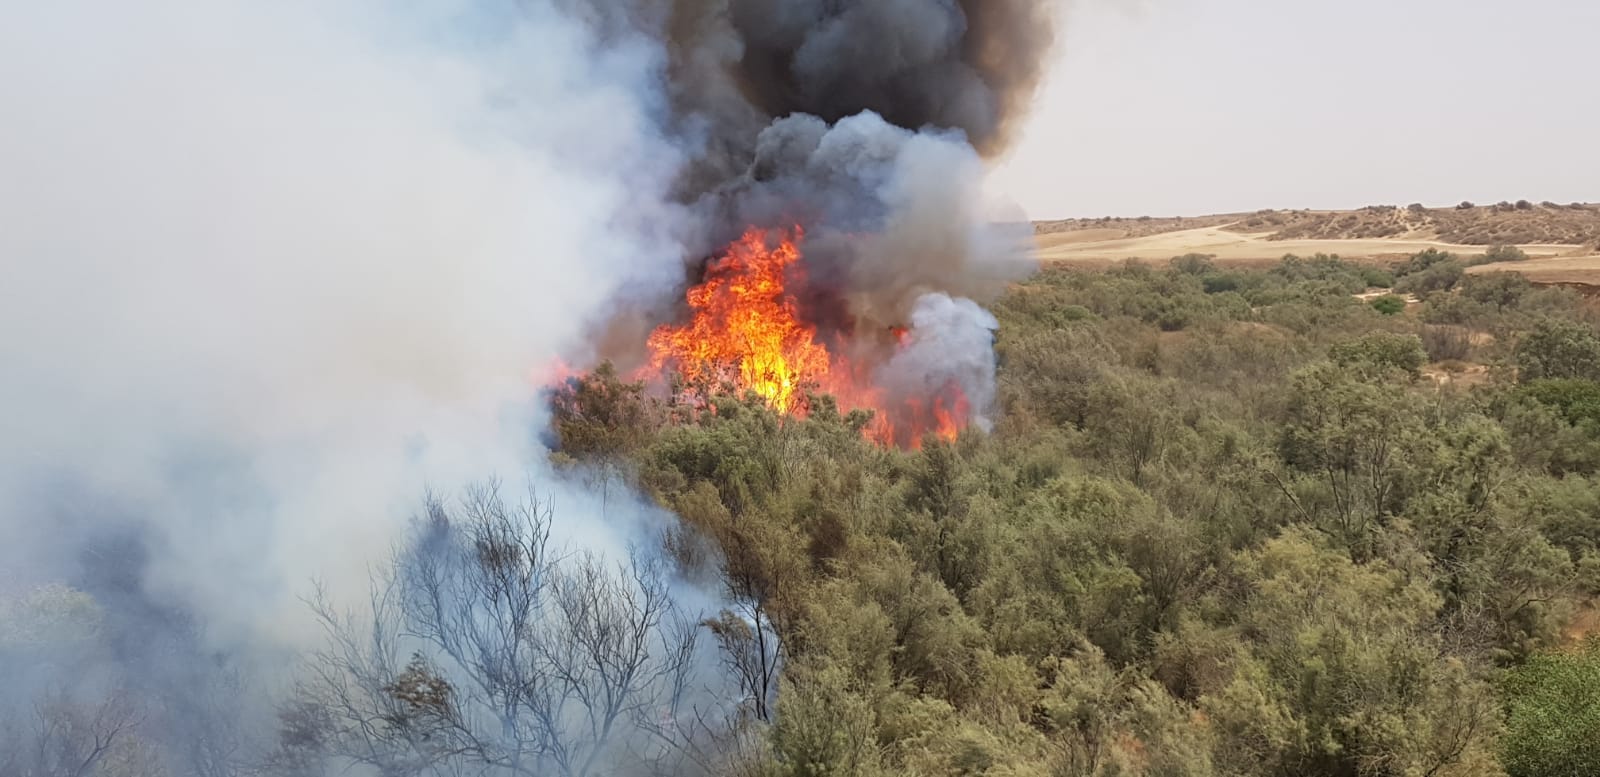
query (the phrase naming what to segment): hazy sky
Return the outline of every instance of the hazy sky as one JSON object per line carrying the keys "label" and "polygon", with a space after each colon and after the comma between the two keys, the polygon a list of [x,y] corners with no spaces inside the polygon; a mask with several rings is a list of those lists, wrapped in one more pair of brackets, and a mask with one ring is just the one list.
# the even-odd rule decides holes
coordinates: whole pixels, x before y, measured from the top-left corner
{"label": "hazy sky", "polygon": [[1062,50],[1019,144],[995,172],[994,182],[1036,218],[1113,215],[1188,215],[1266,208],[1347,208],[1365,205],[1509,200],[1600,201],[1600,0],[1081,0],[1065,25]]}

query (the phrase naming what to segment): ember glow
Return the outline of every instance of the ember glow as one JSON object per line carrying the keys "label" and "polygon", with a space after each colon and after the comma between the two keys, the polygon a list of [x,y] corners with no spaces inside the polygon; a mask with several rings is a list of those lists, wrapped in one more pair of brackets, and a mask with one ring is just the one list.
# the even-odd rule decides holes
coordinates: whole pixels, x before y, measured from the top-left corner
{"label": "ember glow", "polygon": [[690,316],[684,323],[660,326],[648,337],[649,363],[635,377],[664,386],[674,374],[681,379],[680,399],[703,402],[710,393],[754,393],[782,415],[806,417],[810,393],[834,395],[842,411],[865,409],[875,414],[863,433],[880,444],[916,449],[927,435],[952,440],[969,419],[971,407],[962,389],[952,381],[915,396],[894,398],[872,382],[873,370],[907,341],[903,326],[882,333],[880,344],[857,333],[849,357],[824,343],[851,340],[851,332],[830,332],[831,337],[820,339],[817,324],[806,319],[799,300],[808,282],[801,256],[802,230],[750,229],[707,266],[702,281],[685,294]]}

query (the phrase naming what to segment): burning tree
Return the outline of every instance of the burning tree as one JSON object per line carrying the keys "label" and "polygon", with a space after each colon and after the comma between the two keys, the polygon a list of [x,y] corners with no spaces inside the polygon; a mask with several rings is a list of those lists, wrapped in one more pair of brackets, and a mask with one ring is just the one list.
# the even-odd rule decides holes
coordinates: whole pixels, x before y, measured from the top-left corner
{"label": "burning tree", "polygon": [[804,392],[832,376],[830,354],[816,339],[816,328],[803,321],[790,285],[804,282],[797,242],[800,233],[776,233],[776,245],[767,246],[768,234],[751,229],[708,267],[704,282],[688,291],[686,300],[694,315],[682,326],[661,326],[647,340],[654,372],[675,368],[689,385],[701,390],[726,383],[756,394],[781,413],[795,413],[804,411]]}
{"label": "burning tree", "polygon": [[[679,417],[692,417],[709,409],[714,396],[752,394],[782,416],[805,417],[814,411],[815,395],[831,395],[843,411],[862,410],[872,414],[862,433],[880,444],[916,448],[929,436],[948,441],[974,420],[982,403],[973,402],[970,392],[992,393],[992,317],[970,302],[970,311],[945,295],[929,294],[919,299],[910,323],[875,331],[848,317],[827,321],[804,300],[829,295],[810,280],[803,259],[804,230],[750,228],[705,267],[701,282],[685,292],[686,321],[658,326],[647,339],[648,362],[631,376],[641,383],[670,389]],[[969,350],[988,358],[977,370],[951,371],[948,341],[929,343],[930,331],[941,335],[939,314],[953,310],[973,321],[984,342]],[[590,384],[586,377],[567,379],[578,389]]]}

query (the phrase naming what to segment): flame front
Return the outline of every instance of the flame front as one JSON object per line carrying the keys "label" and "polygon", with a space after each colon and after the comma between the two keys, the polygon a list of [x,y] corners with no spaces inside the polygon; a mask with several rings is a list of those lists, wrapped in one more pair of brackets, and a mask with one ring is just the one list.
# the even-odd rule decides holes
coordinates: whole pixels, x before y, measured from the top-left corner
{"label": "flame front", "polygon": [[[880,444],[917,448],[926,434],[952,440],[969,419],[970,407],[959,387],[952,383],[925,397],[889,398],[871,382],[871,364],[850,363],[842,354],[833,353],[817,338],[817,326],[804,317],[795,292],[807,283],[800,252],[801,230],[750,229],[707,266],[703,281],[685,294],[690,316],[684,324],[660,326],[648,337],[649,363],[641,378],[661,379],[674,370],[684,379],[687,393],[703,399],[707,393],[730,389],[752,392],[781,414],[803,417],[808,413],[807,391],[832,393],[842,410],[871,409],[875,416],[862,433]],[[886,333],[885,353],[904,346],[908,332],[898,327]]]}
{"label": "flame front", "polygon": [[816,329],[802,322],[794,296],[786,291],[790,283],[803,282],[796,243],[800,233],[775,232],[776,246],[768,247],[769,236],[762,230],[750,229],[708,268],[705,282],[689,291],[686,298],[694,316],[684,327],[660,327],[648,338],[652,367],[658,371],[673,365],[692,385],[732,378],[738,387],[754,392],[774,408],[789,415],[800,411],[805,388],[818,382],[831,369],[828,351],[815,341]]}

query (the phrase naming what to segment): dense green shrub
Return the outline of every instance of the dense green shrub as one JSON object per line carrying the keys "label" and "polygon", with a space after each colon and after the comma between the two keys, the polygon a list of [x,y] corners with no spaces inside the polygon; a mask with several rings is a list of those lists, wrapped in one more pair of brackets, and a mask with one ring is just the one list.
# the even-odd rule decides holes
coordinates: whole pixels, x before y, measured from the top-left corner
{"label": "dense green shrub", "polygon": [[[783,418],[750,397],[716,397],[710,411],[683,407],[603,371],[556,401],[562,464],[629,478],[688,526],[669,543],[673,559],[748,605],[782,651],[776,717],[754,721],[743,774],[1073,775],[1147,777],[1566,774],[1585,768],[1586,708],[1560,695],[1585,683],[1547,670],[1570,611],[1600,587],[1600,339],[1582,298],[1501,273],[1462,276],[1460,260],[1435,250],[1402,262],[1396,283],[1426,295],[1415,321],[1391,295],[1367,304],[1355,296],[1378,283],[1373,269],[1331,256],[1289,257],[1268,269],[1218,267],[1211,256],[1181,256],[1164,265],[1124,263],[1101,273],[1050,266],[997,301],[999,375],[991,427],[908,450],[884,449],[861,438],[869,417],[815,397],[807,419]],[[1495,369],[1447,365],[1471,390],[1421,379],[1426,362],[1471,359]]]}
{"label": "dense green shrub", "polygon": [[1398,278],[1419,273],[1439,264],[1445,264],[1458,261],[1455,255],[1448,252],[1430,248],[1413,255],[1405,261],[1398,264],[1394,267],[1394,274]]}
{"label": "dense green shrub", "polygon": [[1395,292],[1415,294],[1421,298],[1440,292],[1448,291],[1456,286],[1465,275],[1465,266],[1453,257],[1442,261],[1430,262],[1425,268],[1397,273],[1397,280],[1394,286]]}
{"label": "dense green shrub", "polygon": [[1363,281],[1368,287],[1381,288],[1390,288],[1394,285],[1395,277],[1392,271],[1377,267],[1362,267],[1360,271]]}
{"label": "dense green shrub", "polygon": [[1329,351],[1330,358],[1338,365],[1365,370],[1398,369],[1414,377],[1429,358],[1421,340],[1413,335],[1404,335],[1385,332],[1373,332],[1355,339],[1335,344]]}
{"label": "dense green shrub", "polygon": [[1397,315],[1406,309],[1407,303],[1403,297],[1390,294],[1374,298],[1369,303],[1373,309],[1384,315]]}
{"label": "dense green shrub", "polygon": [[1496,244],[1489,247],[1482,256],[1482,263],[1517,262],[1528,260],[1527,254],[1516,245],[1506,244]]}
{"label": "dense green shrub", "polygon": [[1215,270],[1214,255],[1192,253],[1170,259],[1170,264],[1173,269],[1179,272],[1192,275],[1205,275]]}
{"label": "dense green shrub", "polygon": [[1509,701],[1506,735],[1502,745],[1503,763],[1510,777],[1576,777],[1600,774],[1600,641],[1593,640],[1572,653],[1548,653],[1539,655],[1510,673],[1505,683]]}
{"label": "dense green shrub", "polygon": [[1532,284],[1521,274],[1506,272],[1493,272],[1465,276],[1462,280],[1461,287],[1462,296],[1484,305],[1492,306],[1496,311],[1517,306],[1525,296],[1533,290]]}
{"label": "dense green shrub", "polygon": [[1522,382],[1551,378],[1574,378],[1600,381],[1600,338],[1592,327],[1572,321],[1550,320],[1541,322],[1515,346],[1514,358]]}
{"label": "dense green shrub", "polygon": [[1554,409],[1563,419],[1572,424],[1593,423],[1600,430],[1600,383],[1592,380],[1568,378],[1543,378],[1525,382],[1520,389],[1523,394],[1542,405]]}

